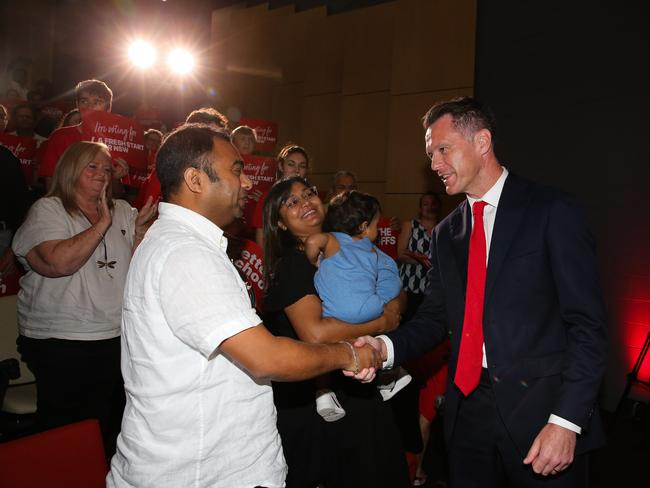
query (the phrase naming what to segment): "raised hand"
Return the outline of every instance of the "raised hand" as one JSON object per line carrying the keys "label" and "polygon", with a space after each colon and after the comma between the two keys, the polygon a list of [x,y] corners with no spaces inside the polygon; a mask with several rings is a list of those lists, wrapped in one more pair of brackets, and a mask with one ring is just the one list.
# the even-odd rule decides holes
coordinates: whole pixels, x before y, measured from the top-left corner
{"label": "raised hand", "polygon": [[112,215],[108,203],[108,195],[107,195],[110,178],[107,178],[100,193],[99,197],[97,201],[97,212],[99,219],[95,225],[98,230],[103,236],[112,223]]}
{"label": "raised hand", "polygon": [[144,236],[144,235],[155,219],[157,215],[157,210],[158,200],[154,200],[152,196],[149,196],[143,206],[138,213],[135,222],[135,238],[141,240]]}

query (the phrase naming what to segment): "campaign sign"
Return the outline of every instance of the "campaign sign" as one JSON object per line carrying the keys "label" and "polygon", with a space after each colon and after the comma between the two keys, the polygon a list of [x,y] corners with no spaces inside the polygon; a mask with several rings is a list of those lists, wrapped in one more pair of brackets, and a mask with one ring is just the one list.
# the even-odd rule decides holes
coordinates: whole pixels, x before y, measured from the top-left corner
{"label": "campaign sign", "polygon": [[248,240],[243,240],[243,246],[239,258],[234,260],[234,264],[245,282],[248,290],[253,292],[251,296],[252,305],[260,312],[263,310],[263,302],[265,285],[264,280],[263,257],[263,250],[256,242]]}
{"label": "campaign sign", "polygon": [[249,155],[243,155],[244,164],[244,174],[252,181],[253,185],[250,191],[244,214],[245,221],[250,224],[251,223],[255,207],[262,196],[266,194],[274,183],[277,169],[277,162],[274,158]]}
{"label": "campaign sign", "polygon": [[25,137],[7,134],[8,133],[0,133],[0,143],[6,147],[20,160],[23,173],[28,184],[32,184],[34,176],[34,171],[37,148],[37,141],[30,137]]}
{"label": "campaign sign", "polygon": [[391,228],[390,222],[390,218],[382,215],[379,220],[378,225],[378,236],[375,243],[379,249],[392,258],[396,260],[398,256],[397,247],[399,232]]}
{"label": "campaign sign", "polygon": [[101,142],[107,145],[114,159],[124,159],[133,171],[147,173],[147,160],[144,143],[144,132],[140,124],[134,120],[114,113],[92,110],[81,110],[82,128],[86,140],[93,142]]}
{"label": "campaign sign", "polygon": [[257,141],[255,148],[256,151],[261,152],[274,152],[278,137],[278,127],[277,123],[265,120],[248,118],[242,118],[238,121],[240,125],[246,125],[255,130]]}

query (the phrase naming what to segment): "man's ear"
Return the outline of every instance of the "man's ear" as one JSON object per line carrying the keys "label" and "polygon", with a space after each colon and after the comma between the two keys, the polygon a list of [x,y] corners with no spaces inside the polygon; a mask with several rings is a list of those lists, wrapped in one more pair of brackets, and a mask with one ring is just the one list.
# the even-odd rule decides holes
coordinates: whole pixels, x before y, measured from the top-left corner
{"label": "man's ear", "polygon": [[491,132],[487,129],[484,128],[477,131],[474,135],[474,144],[476,148],[480,155],[485,155],[491,150],[492,146],[492,137]]}
{"label": "man's ear", "polygon": [[192,193],[201,193],[203,188],[202,173],[199,169],[193,167],[189,167],[185,169],[183,175],[183,179],[186,186]]}

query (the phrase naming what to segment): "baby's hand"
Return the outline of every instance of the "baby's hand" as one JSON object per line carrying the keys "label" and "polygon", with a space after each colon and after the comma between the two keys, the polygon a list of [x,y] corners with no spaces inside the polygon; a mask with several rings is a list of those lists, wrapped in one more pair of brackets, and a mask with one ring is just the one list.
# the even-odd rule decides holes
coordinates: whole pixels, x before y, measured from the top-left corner
{"label": "baby's hand", "polygon": [[315,267],[318,263],[321,252],[323,252],[327,242],[328,234],[322,233],[318,233],[320,234],[315,234],[308,237],[305,242],[305,253],[308,259]]}

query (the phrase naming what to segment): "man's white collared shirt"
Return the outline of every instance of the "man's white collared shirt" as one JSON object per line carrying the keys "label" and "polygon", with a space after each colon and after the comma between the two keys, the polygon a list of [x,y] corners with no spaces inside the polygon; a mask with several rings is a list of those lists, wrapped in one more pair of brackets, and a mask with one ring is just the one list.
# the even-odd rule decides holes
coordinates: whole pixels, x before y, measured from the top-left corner
{"label": "man's white collared shirt", "polygon": [[220,352],[219,347],[224,340],[262,322],[251,306],[245,286],[226,254],[227,241],[221,229],[199,214],[177,205],[161,203],[159,207],[160,216],[147,233],[135,254],[127,277],[122,322],[122,365],[127,401],[117,448],[107,480],[108,486],[127,487],[253,487],[258,485],[276,488],[284,486],[287,470],[276,425],[276,414],[270,382],[255,380]]}

